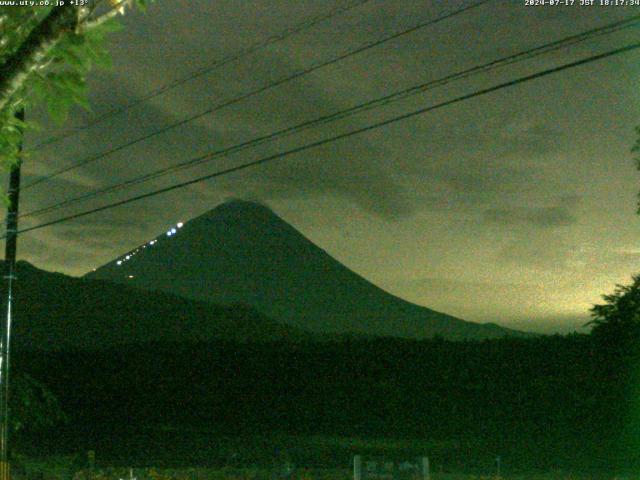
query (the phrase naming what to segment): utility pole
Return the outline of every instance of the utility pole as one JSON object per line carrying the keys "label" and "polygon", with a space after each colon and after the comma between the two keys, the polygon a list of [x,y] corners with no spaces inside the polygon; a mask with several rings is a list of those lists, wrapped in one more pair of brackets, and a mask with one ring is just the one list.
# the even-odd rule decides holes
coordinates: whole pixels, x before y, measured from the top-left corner
{"label": "utility pole", "polygon": [[[17,162],[11,166],[9,183],[6,228],[4,278],[6,291],[5,308],[6,316],[0,337],[0,480],[10,480],[9,450],[8,446],[9,428],[9,378],[10,338],[12,317],[13,283],[16,278],[15,271],[17,245],[18,211],[20,187],[21,158],[18,158]],[[20,109],[16,114],[17,120],[24,121],[24,110]],[[22,150],[22,140],[19,147],[19,155]]]}

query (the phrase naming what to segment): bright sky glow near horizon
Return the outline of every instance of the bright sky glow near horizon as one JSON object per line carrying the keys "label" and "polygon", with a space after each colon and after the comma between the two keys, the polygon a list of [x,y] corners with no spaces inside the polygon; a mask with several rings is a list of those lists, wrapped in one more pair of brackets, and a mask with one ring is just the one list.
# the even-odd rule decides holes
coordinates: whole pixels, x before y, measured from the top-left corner
{"label": "bright sky glow near horizon", "polygon": [[[640,218],[635,212],[640,181],[630,154],[640,116],[640,53],[634,51],[499,91],[271,163],[92,216],[22,235],[18,249],[19,257],[45,269],[79,276],[128,252],[217,205],[231,197],[259,200],[350,269],[399,297],[468,320],[546,332],[567,332],[587,322],[589,307],[637,272],[640,259]],[[28,190],[20,197],[24,213],[99,188],[386,94],[640,13],[640,7],[527,7],[524,1],[495,1],[307,75]],[[469,3],[464,1],[373,0],[324,23],[185,84],[79,134],[30,155],[24,166],[24,182],[32,181],[88,155],[98,153],[350,49]],[[187,2],[156,2],[145,15],[134,13],[123,18],[124,29],[110,38],[114,68],[94,73],[90,81],[92,112],[73,111],[67,126],[78,125],[265,38],[346,3],[342,1],[257,0],[253,2],[194,0]],[[522,76],[638,41],[638,26],[553,53],[444,86],[392,105],[222,159],[42,217],[24,219],[20,226],[28,226],[257,158]],[[44,119],[44,130],[27,138],[26,149],[54,131]]]}

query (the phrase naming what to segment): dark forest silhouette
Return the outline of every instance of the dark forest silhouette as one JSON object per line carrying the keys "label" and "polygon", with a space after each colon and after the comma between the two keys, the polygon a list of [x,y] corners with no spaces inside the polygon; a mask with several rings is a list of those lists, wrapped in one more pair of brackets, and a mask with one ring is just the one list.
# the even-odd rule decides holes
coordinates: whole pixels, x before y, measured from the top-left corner
{"label": "dark forest silhouette", "polygon": [[[290,453],[298,464],[346,465],[352,452],[346,447],[321,452],[304,447],[304,438],[315,436],[430,440],[441,446],[427,452],[437,464],[469,470],[498,455],[511,470],[563,468],[612,470],[640,467],[640,327],[640,277],[604,298],[604,304],[593,307],[593,333],[451,342],[441,337],[419,340],[385,337],[311,334],[280,325],[248,307],[224,307],[181,299],[164,293],[138,291],[125,286],[49,274],[22,263],[19,294],[36,299],[17,317],[13,373],[37,379],[57,398],[69,421],[31,436],[27,428],[16,437],[19,452],[79,452],[95,446],[104,462],[132,464],[181,462],[227,464],[228,457],[217,438],[258,438],[262,435],[293,435],[301,441]],[[79,330],[74,307],[85,299],[96,314],[85,330]],[[274,456],[266,446],[261,454],[244,452],[234,460],[250,465]],[[61,346],[40,343],[48,329],[68,341]],[[154,331],[159,317],[169,333],[144,341],[146,333]],[[133,316],[130,323],[120,325],[113,314],[116,307]],[[115,330],[110,337],[82,339],[89,334]],[[46,316],[46,304],[57,297],[59,305]],[[94,304],[96,286],[104,300]],[[203,321],[195,327],[188,322],[201,316]],[[42,285],[36,279],[43,273],[48,280]]]}

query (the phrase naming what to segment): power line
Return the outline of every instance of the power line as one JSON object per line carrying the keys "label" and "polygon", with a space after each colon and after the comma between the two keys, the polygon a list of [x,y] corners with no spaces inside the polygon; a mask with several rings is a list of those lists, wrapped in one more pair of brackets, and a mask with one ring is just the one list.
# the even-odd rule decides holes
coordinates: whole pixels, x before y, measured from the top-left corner
{"label": "power line", "polygon": [[257,42],[235,53],[225,57],[191,73],[148,92],[143,96],[125,105],[108,111],[96,117],[84,125],[49,138],[36,145],[33,149],[38,150],[46,146],[77,134],[94,126],[114,116],[118,115],[181,85],[211,72],[227,64],[240,59],[306,30],[334,17],[367,3],[372,0],[358,0],[353,3],[336,8],[325,14],[309,18],[297,25],[284,30],[280,33],[267,38],[263,41]]}
{"label": "power line", "polygon": [[600,36],[612,33],[638,24],[640,14],[622,20],[573,35],[520,52],[437,79],[401,90],[331,114],[322,116],[269,134],[207,154],[203,157],[198,157],[176,164],[112,185],[83,194],[24,214],[21,218],[46,214],[72,204],[88,200],[109,193],[146,182],[186,168],[191,168],[214,159],[227,156],[281,137],[295,134],[313,127],[345,118],[349,116],[383,106],[449,83],[458,80],[470,77],[558,50]]}
{"label": "power line", "polygon": [[191,122],[226,107],[230,106],[304,76],[320,69],[337,63],[343,60],[371,49],[383,44],[460,14],[489,2],[490,0],[481,0],[464,7],[401,31],[348,51],[338,56],[311,66],[234,98],[215,105],[205,110],[174,123],[168,125],[130,141],[97,154],[85,158],[26,185],[22,189],[24,190],[80,167],[102,159],[110,155],[173,129]]}
{"label": "power line", "polygon": [[640,47],[640,43],[634,43],[613,50],[522,77],[464,95],[427,107],[423,108],[344,133],[317,141],[253,161],[225,169],[149,192],[71,215],[19,230],[18,233],[24,233],[72,220],[168,192],[208,180],[260,165],[314,148],[382,127],[473,98],[572,68],[638,49]]}

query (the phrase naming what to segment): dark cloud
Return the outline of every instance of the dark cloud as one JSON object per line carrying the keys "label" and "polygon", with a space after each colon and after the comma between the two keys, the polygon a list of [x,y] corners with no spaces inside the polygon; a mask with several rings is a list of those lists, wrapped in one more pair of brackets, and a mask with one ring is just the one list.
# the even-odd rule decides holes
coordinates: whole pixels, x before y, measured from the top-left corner
{"label": "dark cloud", "polygon": [[236,178],[221,179],[220,186],[236,195],[267,200],[279,200],[301,198],[309,198],[322,195],[337,195],[357,205],[361,208],[381,216],[387,220],[394,220],[410,216],[416,209],[414,198],[408,194],[405,188],[394,180],[392,172],[381,164],[380,153],[371,145],[363,141],[349,145],[346,150],[321,149],[301,154],[294,158],[278,161],[269,167],[244,172]]}
{"label": "dark cloud", "polygon": [[517,225],[546,228],[561,227],[571,226],[577,222],[577,218],[575,212],[576,207],[580,200],[579,196],[567,196],[560,198],[558,205],[542,207],[527,207],[491,208],[484,211],[484,218],[487,223],[502,225],[506,226]]}
{"label": "dark cloud", "polygon": [[550,271],[564,271],[573,270],[577,263],[583,260],[579,258],[577,245],[563,236],[547,231],[536,235],[522,236],[508,241],[498,249],[496,257],[499,262],[523,270],[530,267]]}
{"label": "dark cloud", "polygon": [[576,221],[576,217],[563,207],[553,206],[555,207],[545,207],[531,208],[527,207],[505,208],[499,208],[489,209],[484,212],[486,221],[503,225],[516,225],[520,224],[529,225],[537,227],[553,227],[573,225]]}

